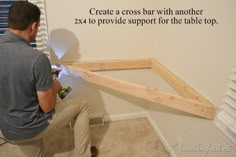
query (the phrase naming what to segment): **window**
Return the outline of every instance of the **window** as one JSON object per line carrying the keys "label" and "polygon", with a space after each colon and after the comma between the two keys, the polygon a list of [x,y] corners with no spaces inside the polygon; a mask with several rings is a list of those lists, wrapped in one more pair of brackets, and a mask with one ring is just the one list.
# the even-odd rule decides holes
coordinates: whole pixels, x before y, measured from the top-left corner
{"label": "window", "polygon": [[6,1],[4,0],[0,0],[0,35],[2,35],[8,28],[7,20],[8,18],[8,13],[9,7],[16,1],[9,1],[11,0]]}
{"label": "window", "polygon": [[226,97],[224,100],[224,101],[223,105],[221,105],[219,114],[218,114],[216,119],[215,122],[218,129],[221,134],[231,143],[234,148],[236,148],[236,69],[233,69],[233,75],[230,77],[231,81],[229,85],[228,86],[228,90],[224,93],[226,93]]}
{"label": "window", "polygon": [[[30,2],[36,5],[40,8],[41,12],[41,16],[40,23],[39,31],[35,42],[31,43],[33,47],[45,53],[49,58],[49,52],[47,48],[48,35],[47,22],[46,17],[45,4],[44,0],[27,0]],[[16,2],[18,0],[0,0],[0,37],[8,28],[8,23],[7,21],[9,8],[12,4]]]}
{"label": "window", "polygon": [[41,12],[41,16],[40,23],[39,31],[36,38],[37,49],[44,52],[49,58],[50,56],[50,54],[47,46],[48,38],[48,29],[47,25],[46,12],[45,1],[43,0],[27,0],[30,2],[36,5],[40,8]]}

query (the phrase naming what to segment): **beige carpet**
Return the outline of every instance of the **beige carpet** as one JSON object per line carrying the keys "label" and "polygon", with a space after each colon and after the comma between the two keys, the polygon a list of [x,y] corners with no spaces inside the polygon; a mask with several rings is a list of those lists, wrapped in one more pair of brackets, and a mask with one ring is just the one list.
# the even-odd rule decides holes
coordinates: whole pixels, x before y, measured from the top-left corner
{"label": "beige carpet", "polygon": [[[92,143],[98,147],[99,151],[99,157],[170,157],[169,153],[165,149],[159,139],[156,135],[146,119],[144,118],[134,119],[121,121],[117,121],[113,122],[100,126],[91,127],[91,135]],[[53,137],[49,139],[45,142],[47,150],[47,157],[67,157],[73,148],[73,132],[70,128],[65,128],[61,130],[51,136]]]}
{"label": "beige carpet", "polygon": [[[91,127],[91,135],[92,143],[98,147],[99,151],[99,157],[170,157],[169,153],[165,149],[159,139],[156,135],[146,119],[144,118],[134,119],[128,120],[111,122],[104,125],[100,126]],[[74,147],[73,134],[73,130],[68,127],[57,131],[45,140],[45,145],[46,157],[68,157],[72,151]],[[4,155],[3,156],[4,152],[15,151],[16,146],[7,144],[3,146],[5,147],[0,147],[1,157],[10,156],[8,155]],[[4,142],[0,140],[0,143]]]}
{"label": "beige carpet", "polygon": [[91,137],[94,144],[98,147],[99,151],[99,157],[168,157],[170,156],[163,146],[159,139],[156,135],[146,119],[144,118],[140,118],[134,119],[129,120],[119,121],[108,123],[103,126],[91,127]]}

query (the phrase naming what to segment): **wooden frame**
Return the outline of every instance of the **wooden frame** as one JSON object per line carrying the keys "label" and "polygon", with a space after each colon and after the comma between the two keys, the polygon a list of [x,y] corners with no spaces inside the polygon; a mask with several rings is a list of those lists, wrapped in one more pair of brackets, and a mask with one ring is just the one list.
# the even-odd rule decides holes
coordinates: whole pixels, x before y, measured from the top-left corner
{"label": "wooden frame", "polygon": [[[64,63],[69,68],[70,72],[81,77],[85,80],[89,82],[109,88],[126,94],[145,99],[146,100],[160,104],[182,111],[208,119],[214,119],[216,113],[216,109],[214,107],[211,103],[183,81],[153,58],[149,58],[145,59],[140,59],[120,60],[98,61],[75,62],[71,63]],[[93,71],[118,70],[126,70],[128,69],[151,69],[158,73],[162,78],[178,92],[180,96],[175,95],[155,89],[154,89],[141,85],[114,78],[97,73]]]}

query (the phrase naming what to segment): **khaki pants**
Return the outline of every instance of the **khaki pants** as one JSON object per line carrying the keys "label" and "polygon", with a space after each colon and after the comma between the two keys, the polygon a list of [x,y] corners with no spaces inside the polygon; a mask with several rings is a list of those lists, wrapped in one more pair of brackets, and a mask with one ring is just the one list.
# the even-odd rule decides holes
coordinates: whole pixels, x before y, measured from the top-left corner
{"label": "khaki pants", "polygon": [[91,157],[90,148],[90,135],[89,130],[88,107],[88,102],[81,100],[69,100],[67,101],[61,101],[57,103],[55,108],[56,112],[48,128],[38,135],[30,139],[25,140],[21,141],[10,141],[11,144],[6,144],[0,147],[0,157],[45,157],[46,155],[44,152],[43,139],[50,138],[50,134],[55,133],[53,132],[67,125],[68,126],[71,121],[75,120],[74,129],[74,135],[75,147],[72,156],[77,157]]}

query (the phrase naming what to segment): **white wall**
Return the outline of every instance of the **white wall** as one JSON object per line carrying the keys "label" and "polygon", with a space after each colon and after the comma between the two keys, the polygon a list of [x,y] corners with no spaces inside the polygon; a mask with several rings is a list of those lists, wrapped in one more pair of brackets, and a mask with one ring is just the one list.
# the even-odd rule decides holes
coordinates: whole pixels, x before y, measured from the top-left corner
{"label": "white wall", "polygon": [[218,19],[219,24],[214,26],[215,27],[204,25],[184,25],[179,26],[175,25],[163,25],[155,29],[156,35],[156,51],[153,55],[162,63],[170,69],[217,106],[222,104],[222,100],[226,86],[229,81],[229,77],[232,67],[235,66],[234,60],[236,60],[235,46],[236,38],[235,39],[236,32],[235,27],[236,23],[235,19],[236,11],[235,12],[236,1],[230,0],[222,1],[224,0],[180,0],[176,1],[170,0],[159,0],[157,3],[158,8],[167,7],[180,9],[188,8],[203,9],[206,17]]}
{"label": "white wall", "polygon": [[[139,9],[145,7],[152,7],[154,2],[141,0],[131,2],[126,0],[112,1],[95,1],[97,0],[87,1],[74,0],[68,1],[59,1],[51,0],[46,2],[46,5],[50,38],[50,45],[57,53],[61,51],[69,51],[69,55],[67,54],[61,59],[64,61],[68,61],[75,60],[75,57],[80,60],[89,60],[129,58],[141,58],[152,57],[155,51],[154,46],[157,38],[155,32],[156,26],[140,27],[125,25],[106,25],[99,27],[92,25],[78,25],[74,24],[76,18],[89,18],[89,8],[108,9],[112,8],[115,9]],[[105,89],[97,88],[93,88],[102,101],[98,101],[91,95],[91,91],[85,94],[91,102],[91,112],[94,113],[103,111],[111,115],[118,114],[142,112],[144,109],[139,106],[146,102],[139,99],[135,99],[122,94]],[[73,86],[75,94],[75,90],[80,90],[80,88],[76,86],[77,82]],[[128,79],[133,78],[131,74],[124,76]],[[76,50],[79,55],[72,55]],[[141,78],[145,72],[141,71]],[[67,77],[67,82],[71,83],[74,81],[69,81]],[[104,16],[100,16],[97,18],[104,18]],[[120,77],[125,74],[120,73]],[[140,105],[135,105],[138,101]],[[146,79],[142,79],[144,83]],[[87,92],[85,91],[81,93]]]}
{"label": "white wall", "polygon": [[[58,28],[63,28],[72,32],[77,37],[79,44],[79,48],[80,60],[118,59],[119,58],[133,58],[154,57],[174,72],[217,106],[221,105],[226,85],[229,81],[228,77],[233,66],[233,61],[236,57],[235,48],[235,34],[236,34],[234,17],[235,13],[234,8],[236,2],[232,0],[223,1],[219,0],[215,1],[211,0],[207,1],[203,0],[181,0],[177,1],[169,0],[139,0],[133,1],[121,0],[109,1],[105,0],[101,1],[93,0],[87,1],[71,0],[69,4],[66,0],[59,1],[51,0],[46,2],[49,29],[49,33],[54,30],[56,33]],[[174,9],[183,9],[192,8],[204,10],[204,16],[217,19],[219,24],[214,26],[202,25],[155,25],[140,27],[125,25],[104,25],[99,27],[95,25],[74,25],[74,18],[103,18],[107,17],[113,18],[116,16],[89,16],[89,8],[106,9],[140,9],[144,8],[151,9],[173,8]]]}
{"label": "white wall", "polygon": [[58,28],[64,28],[69,30],[73,32],[78,38],[80,45],[80,52],[81,56],[80,60],[106,59],[129,58],[134,58],[147,57],[152,56],[153,47],[155,43],[156,36],[157,35],[153,34],[154,26],[144,28],[125,25],[117,26],[119,25],[106,25],[98,27],[95,25],[74,25],[75,18],[115,18],[115,16],[89,16],[89,8],[106,9],[130,9],[147,7],[151,7],[155,1],[135,0],[136,1],[118,0],[112,1],[104,0],[100,1],[96,0],[85,1],[79,0],[63,1],[47,0],[47,6],[48,18],[49,30],[51,31]]}
{"label": "white wall", "polygon": [[[191,7],[204,9],[206,16],[216,18],[219,22],[219,24],[213,27],[204,25],[198,26],[197,25],[193,26],[186,25],[182,26],[170,25],[161,26],[156,29],[157,42],[156,49],[158,50],[154,55],[162,63],[183,79],[195,89],[218,107],[223,104],[224,93],[230,80],[231,70],[235,65],[234,61],[236,57],[235,48],[235,37],[236,33],[235,29],[236,22],[234,19],[236,12],[234,9],[236,2],[232,0],[222,1],[221,0],[213,1],[194,0],[188,1],[181,0],[174,2],[170,0],[165,1],[159,1],[159,7],[183,8],[187,8]],[[210,145],[215,146],[219,145],[226,146],[227,144],[217,132],[215,125],[211,122],[201,119],[188,116],[181,116],[181,114],[174,114],[166,109],[162,110],[154,110],[154,105],[153,105],[149,112],[151,118],[161,131],[168,142],[169,146],[174,150],[174,154],[182,157],[195,156],[197,157],[206,155],[204,152],[192,153],[181,152],[176,148],[177,144],[177,137],[179,137],[182,141],[183,146],[192,146],[198,144],[204,147]],[[216,157],[217,156],[235,156],[235,151],[230,152],[232,153],[222,152],[224,153],[212,152],[207,153],[208,156]]]}
{"label": "white wall", "polygon": [[[116,59],[123,58],[139,58],[154,57],[171,70],[214,104],[217,106],[221,105],[224,97],[224,93],[232,67],[236,65],[232,61],[236,60],[236,55],[235,51],[236,47],[235,42],[236,31],[235,10],[236,1],[232,0],[177,0],[115,0],[111,1],[107,0],[92,0],[88,1],[76,0],[65,1],[47,0],[46,2],[49,32],[51,35],[51,45],[53,48],[60,47],[61,50],[70,52],[61,59],[67,61],[79,59],[80,60]],[[198,118],[139,99],[93,85],[87,83],[78,78],[63,77],[62,82],[73,86],[73,93],[69,96],[82,96],[89,100],[91,104],[91,113],[105,113],[109,115],[116,115],[128,113],[135,113],[147,110],[151,118],[161,131],[172,148],[175,148],[176,142],[176,137],[180,136],[184,143],[190,145],[195,142],[205,144],[227,144],[216,132],[213,122]],[[107,25],[99,27],[92,25],[74,25],[74,18],[90,18],[88,11],[92,7],[103,9],[140,9],[144,8],[157,9],[167,8],[178,9],[192,8],[204,10],[204,16],[218,19],[219,24],[214,26],[202,25],[153,25],[141,27],[126,25]],[[157,77],[152,72],[143,70],[128,72],[104,72],[105,74],[151,86],[172,92],[175,92],[167,86]],[[175,149],[175,154],[183,156],[189,156],[189,154],[179,152]],[[193,153],[192,156],[204,156],[205,154]],[[209,156],[218,156],[211,152]],[[80,54],[75,56],[74,51]],[[226,153],[224,156],[231,155]],[[97,18],[105,17],[101,16]]]}

